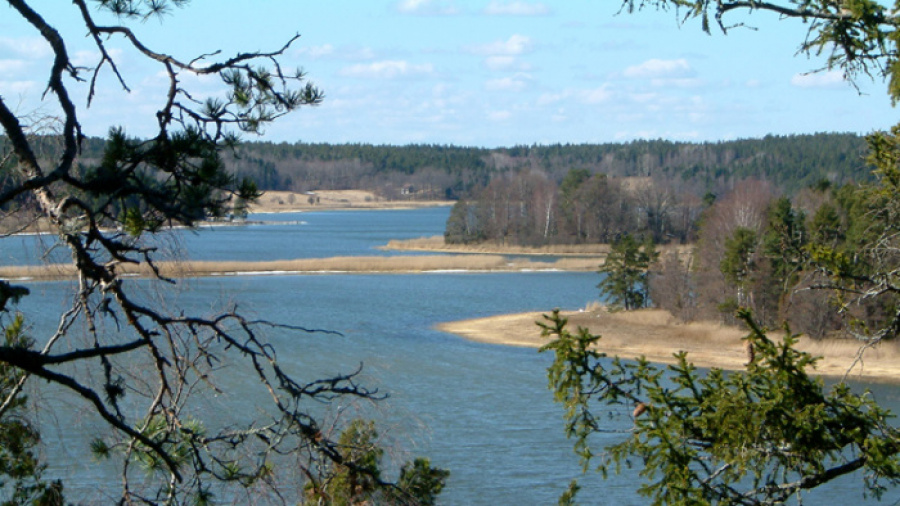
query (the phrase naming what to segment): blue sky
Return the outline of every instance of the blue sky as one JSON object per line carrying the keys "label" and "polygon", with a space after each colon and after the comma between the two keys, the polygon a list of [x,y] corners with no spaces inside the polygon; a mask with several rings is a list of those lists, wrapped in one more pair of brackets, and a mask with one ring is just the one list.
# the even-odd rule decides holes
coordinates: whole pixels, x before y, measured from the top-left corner
{"label": "blue sky", "polygon": [[[827,131],[867,132],[892,126],[897,119],[881,81],[859,80],[860,93],[842,80],[839,72],[807,73],[823,66],[823,60],[794,55],[806,31],[802,24],[761,13],[742,20],[755,28],[705,35],[696,20],[680,26],[675,13],[650,11],[617,15],[619,0],[569,0],[556,2],[523,0],[254,0],[196,0],[163,19],[138,23],[133,27],[153,49],[185,59],[220,49],[227,55],[244,50],[272,50],[297,33],[303,35],[283,59],[287,67],[302,66],[327,95],[322,106],[301,110],[268,127],[264,139],[271,141],[392,144],[427,143],[493,147],[523,144],[619,142],[642,138],[701,141]],[[133,135],[149,135],[164,91],[159,69],[126,50],[120,41],[111,41],[132,92],[121,91],[108,74],[101,82],[102,91],[82,120],[88,135],[104,135],[111,124],[122,125]],[[0,96],[23,112],[53,113],[52,105],[39,105],[51,54],[38,35],[5,5],[0,7]],[[38,0],[33,2],[67,36],[74,59],[87,65],[95,56],[69,2]],[[184,79],[184,84],[200,94],[219,92],[212,80]]]}

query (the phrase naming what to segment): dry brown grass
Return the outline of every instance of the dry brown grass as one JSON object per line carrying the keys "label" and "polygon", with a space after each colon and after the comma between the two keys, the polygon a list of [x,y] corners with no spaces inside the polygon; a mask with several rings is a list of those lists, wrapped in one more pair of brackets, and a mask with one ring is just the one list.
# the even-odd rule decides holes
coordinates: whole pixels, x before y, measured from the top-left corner
{"label": "dry brown grass", "polygon": [[[710,322],[680,323],[666,311],[656,309],[611,313],[597,304],[580,311],[563,313],[569,320],[569,328],[585,327],[592,333],[602,335],[598,348],[609,355],[632,359],[642,356],[655,363],[675,363],[674,354],[680,351],[688,352],[690,361],[699,367],[715,367],[731,370],[743,369],[747,360],[743,339],[746,330]],[[823,375],[895,382],[900,382],[900,343],[888,342],[866,351],[861,361],[854,362],[861,348],[858,342],[850,340],[813,340],[801,337],[798,348],[820,358],[815,371]],[[535,323],[542,318],[542,313],[523,313],[440,324],[438,329],[477,341],[528,347],[538,347],[546,343]],[[784,335],[771,332],[770,337],[780,339]]]}
{"label": "dry brown grass", "polygon": [[[452,205],[452,201],[429,201],[387,200],[376,195],[372,192],[363,190],[322,190],[309,194],[300,192],[278,191],[268,191],[263,193],[259,200],[250,207],[250,211],[259,213],[357,209],[398,209]],[[309,201],[310,196],[317,200],[312,205]]]}
{"label": "dry brown grass", "polygon": [[[442,271],[471,271],[480,272],[546,270],[591,271],[597,268],[597,260],[573,258],[561,259],[555,262],[538,262],[527,260],[511,260],[501,255],[423,255],[418,256],[364,257],[338,257],[318,259],[303,259],[254,262],[225,261],[221,262],[192,261],[180,262],[161,262],[157,264],[162,274],[169,277],[190,277],[224,275],[239,273],[320,273],[337,272],[360,273],[412,273]],[[37,266],[0,266],[0,278],[17,279],[51,280],[72,278],[76,272],[71,265],[54,265]],[[146,265],[137,266],[127,264],[120,267],[123,274],[149,277],[152,273]]]}
{"label": "dry brown grass", "polygon": [[490,242],[466,245],[460,244],[445,244],[443,236],[433,236],[403,240],[392,240],[380,249],[389,250],[412,251],[434,251],[476,254],[544,255],[549,256],[589,256],[601,258],[605,258],[609,251],[609,245],[605,244],[575,245],[560,245],[538,246],[534,247],[511,245]]}
{"label": "dry brown grass", "polygon": [[[589,257],[599,266],[604,261],[610,250],[610,244],[549,245],[545,246],[523,246],[489,242],[468,245],[460,244],[445,244],[443,236],[433,236],[403,240],[392,240],[380,248],[386,250],[450,252],[454,253],[544,256],[577,257]],[[670,251],[676,251],[683,257],[690,254],[691,245],[662,245],[657,248],[663,255]]]}

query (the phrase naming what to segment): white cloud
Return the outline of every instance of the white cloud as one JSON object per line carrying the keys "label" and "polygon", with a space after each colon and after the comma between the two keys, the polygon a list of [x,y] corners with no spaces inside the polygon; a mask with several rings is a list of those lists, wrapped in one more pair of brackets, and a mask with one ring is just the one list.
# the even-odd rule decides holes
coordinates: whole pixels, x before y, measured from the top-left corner
{"label": "white cloud", "polygon": [[829,71],[827,72],[805,74],[797,74],[792,77],[790,81],[792,85],[802,88],[840,88],[846,86],[846,82],[841,72],[837,71]]}
{"label": "white cloud", "polygon": [[470,50],[474,53],[489,56],[514,56],[524,54],[531,51],[533,44],[532,39],[526,36],[515,34],[508,39],[471,47]]}
{"label": "white cloud", "polygon": [[406,14],[423,15],[455,15],[460,13],[459,9],[451,2],[445,2],[437,0],[400,0],[395,4],[395,8],[398,12]]}
{"label": "white cloud", "polygon": [[387,60],[374,63],[354,65],[343,69],[339,72],[340,76],[359,78],[392,79],[402,77],[415,77],[433,74],[434,70],[432,64],[412,64],[406,61],[398,60]]}
{"label": "white cloud", "polygon": [[637,103],[644,104],[652,102],[658,100],[659,96],[657,93],[633,93],[628,96],[631,100]]}
{"label": "white cloud", "polygon": [[658,59],[650,59],[638,65],[627,67],[623,73],[624,77],[635,79],[676,79],[693,77],[696,73],[685,59],[666,60]]}
{"label": "white cloud", "polygon": [[533,69],[530,64],[523,62],[514,56],[506,55],[498,55],[485,58],[484,65],[489,69],[493,71],[525,71]]}
{"label": "white cloud", "polygon": [[680,88],[695,88],[703,86],[705,83],[703,80],[695,78],[676,78],[668,79],[663,78],[659,79],[651,79],[650,84],[655,87]]}
{"label": "white cloud", "polygon": [[587,104],[598,104],[606,102],[612,98],[613,94],[607,85],[605,85],[598,88],[580,91],[579,96],[581,101]]}
{"label": "white cloud", "polygon": [[528,79],[524,77],[505,77],[502,78],[490,80],[485,83],[485,89],[490,91],[520,92],[528,87]]}
{"label": "white cloud", "polygon": [[312,46],[299,48],[296,52],[297,56],[305,58],[318,59],[327,58],[353,61],[366,60],[370,60],[375,57],[375,53],[370,47],[348,46],[336,47],[331,44],[324,44],[319,46]]}
{"label": "white cloud", "polygon": [[28,62],[24,60],[14,59],[0,59],[0,74],[8,75],[15,74],[24,70],[28,67]]}
{"label": "white cloud", "polygon": [[[90,68],[99,64],[101,59],[101,52],[94,50],[79,50],[70,55],[70,60],[73,65],[77,67],[86,67]],[[107,48],[107,54],[115,61],[117,65],[121,64],[123,57],[123,50],[116,48]]]}
{"label": "white cloud", "polygon": [[538,97],[535,103],[539,106],[547,106],[574,101],[580,105],[593,105],[610,102],[615,96],[614,90],[609,85],[605,84],[599,87],[587,89],[569,89],[556,93],[545,93]]}
{"label": "white cloud", "polygon": [[298,54],[312,58],[320,58],[333,55],[335,52],[334,46],[330,44],[325,44],[318,46],[311,46],[299,48],[297,52]]}
{"label": "white cloud", "polygon": [[538,98],[535,103],[539,106],[548,106],[557,104],[565,99],[567,95],[564,93],[542,93]]}
{"label": "white cloud", "polygon": [[19,55],[34,59],[52,56],[52,51],[48,44],[44,39],[36,37],[24,37],[18,38],[4,37],[0,37],[0,53]]}
{"label": "white cloud", "polygon": [[504,110],[502,111],[492,111],[488,112],[487,116],[490,121],[494,121],[496,122],[508,120],[512,117],[512,112]]}
{"label": "white cloud", "polygon": [[22,80],[24,81],[0,81],[0,89],[9,94],[27,94],[30,92],[38,90],[38,83],[34,81]]}
{"label": "white cloud", "polygon": [[502,15],[525,16],[542,16],[550,13],[550,8],[544,4],[540,3],[531,3],[520,1],[515,1],[503,2],[494,0],[484,9],[484,13],[488,15]]}

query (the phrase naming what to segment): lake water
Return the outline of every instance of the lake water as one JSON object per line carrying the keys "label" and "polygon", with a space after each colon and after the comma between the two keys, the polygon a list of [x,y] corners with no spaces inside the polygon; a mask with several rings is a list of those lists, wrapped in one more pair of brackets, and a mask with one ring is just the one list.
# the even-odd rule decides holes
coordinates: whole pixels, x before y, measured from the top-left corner
{"label": "lake water", "polygon": [[[412,454],[431,457],[432,464],[452,471],[442,504],[554,504],[570,480],[580,476],[580,467],[562,430],[562,413],[546,387],[546,368],[551,358],[529,349],[475,343],[432,329],[439,322],[514,312],[580,308],[597,299],[595,273],[532,272],[528,273],[445,273],[406,275],[297,275],[224,277],[186,280],[171,303],[176,307],[208,308],[215,302],[240,301],[242,308],[274,321],[340,331],[343,337],[272,332],[269,337],[278,348],[280,361],[295,368],[295,374],[305,379],[352,370],[363,363],[366,382],[391,396],[377,412],[384,431]],[[375,248],[391,239],[441,234],[449,208],[408,211],[352,211],[254,216],[271,224],[212,228],[196,232],[179,231],[165,239],[183,246],[189,258],[203,260],[265,260],[306,257],[388,254]],[[70,494],[87,493],[100,482],[116,483],[116,474],[84,459],[86,441],[79,443],[48,438],[51,471],[67,478]],[[604,481],[597,474],[583,477],[580,499],[583,504],[644,504],[635,494],[634,472]],[[59,314],[67,283],[44,283],[22,306],[39,314]],[[857,479],[845,480],[810,498],[811,503],[845,503],[863,498]],[[0,262],[17,261],[40,248],[33,236],[0,240]],[[899,404],[894,387],[873,385],[879,398],[891,405]],[[93,433],[91,425],[62,423],[67,432]],[[227,377],[225,387],[240,396],[241,378]],[[35,322],[35,336],[56,322]],[[621,435],[604,435],[610,442]],[[888,504],[900,497],[894,493]]]}

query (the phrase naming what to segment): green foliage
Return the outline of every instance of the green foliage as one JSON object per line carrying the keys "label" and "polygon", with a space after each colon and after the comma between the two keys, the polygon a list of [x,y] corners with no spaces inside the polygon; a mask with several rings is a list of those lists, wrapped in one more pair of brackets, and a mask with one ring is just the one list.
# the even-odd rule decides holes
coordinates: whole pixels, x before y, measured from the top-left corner
{"label": "green foliage", "polygon": [[815,271],[827,281],[826,285],[836,291],[839,308],[855,338],[872,343],[884,339],[895,339],[900,333],[900,275],[897,268],[900,262],[900,171],[900,124],[887,132],[878,132],[869,137],[871,152],[868,162],[876,168],[878,184],[847,190],[842,189],[835,194],[847,222],[845,240],[813,244],[808,247]]}
{"label": "green foliage", "polygon": [[729,238],[725,242],[725,252],[720,264],[720,269],[725,277],[727,282],[738,289],[738,301],[739,305],[745,305],[746,289],[750,277],[755,270],[756,262],[754,257],[757,247],[757,235],[753,230],[743,227],[737,227]]}
{"label": "green foliage", "polygon": [[[203,446],[205,431],[200,423],[195,420],[180,421],[184,425],[174,430],[171,426],[173,422],[163,415],[159,414],[150,417],[144,424],[142,432],[149,440],[158,445],[164,450],[169,458],[176,466],[181,467],[185,465],[190,461],[192,452],[197,448]],[[148,473],[160,472],[165,473],[168,469],[169,463],[163,460],[159,453],[145,444],[139,443],[129,452],[130,456],[140,462]],[[98,445],[92,443],[92,450],[97,454],[99,449]]]}
{"label": "green foliage", "polygon": [[842,242],[845,238],[845,234],[841,219],[837,209],[831,202],[825,202],[817,209],[810,222],[810,241],[815,243],[832,246],[832,247]]}
{"label": "green foliage", "polygon": [[[656,504],[776,504],[843,475],[858,472],[865,475],[866,491],[878,496],[886,485],[900,482],[900,434],[889,423],[892,414],[881,408],[869,393],[856,394],[841,382],[827,392],[821,380],[809,376],[816,359],[795,349],[798,336],[789,333],[781,342],[770,340],[745,311],[738,315],[751,328],[746,340],[753,351],[744,371],[729,373],[714,368],[704,375],[691,364],[687,353],[677,353],[675,364],[664,369],[643,361],[608,360],[593,347],[600,338],[581,328],[571,334],[564,319],[556,311],[539,324],[551,341],[540,350],[554,352],[555,360],[548,370],[550,390],[565,409],[566,434],[575,440],[575,449],[587,470],[599,454],[597,469],[604,476],[636,460],[642,461],[640,493]],[[621,439],[599,451],[592,447],[592,436],[599,432],[621,432]],[[616,419],[625,418],[626,424],[616,424]]]}
{"label": "green foliage", "polygon": [[335,462],[331,469],[323,476],[308,482],[305,488],[308,504],[328,504],[338,506],[350,506],[360,504],[370,504],[432,506],[444,486],[450,472],[437,468],[432,468],[428,459],[420,458],[403,464],[396,485],[392,487],[386,486],[382,479],[382,460],[385,450],[380,446],[374,422],[355,418],[343,431],[338,440],[338,450],[341,456],[340,463]]}
{"label": "green foliage", "polygon": [[[603,474],[640,460],[641,492],[655,504],[781,504],[793,497],[801,504],[802,492],[846,475],[861,475],[865,493],[880,497],[886,486],[900,485],[900,432],[888,421],[894,415],[879,406],[869,392],[855,393],[841,381],[828,391],[821,380],[810,377],[816,359],[795,349],[799,336],[788,332],[781,341],[771,340],[743,308],[737,313],[750,330],[747,340],[748,360],[744,370],[727,374],[717,368],[701,375],[683,352],[675,354],[676,364],[663,369],[641,361],[608,360],[594,348],[599,338],[581,328],[573,335],[557,312],[539,323],[552,341],[541,349],[556,353],[548,373],[550,388],[565,408],[566,430],[586,469],[598,453],[591,445],[595,433],[621,431],[622,440],[605,447],[597,469]],[[801,269],[808,269],[815,288],[836,288],[840,310],[846,314],[862,306],[858,337],[869,344],[900,334],[900,281],[897,267],[900,261],[900,125],[869,137],[869,164],[875,167],[879,185],[838,188],[833,195],[836,207],[821,206],[811,222],[814,241],[805,245],[804,218],[783,198],[768,210],[768,222],[762,238],[748,228],[730,229],[719,267],[727,282],[739,288],[736,304],[744,306],[750,281],[782,281],[784,294]],[[807,26],[799,52],[827,56],[826,68],[839,68],[851,79],[861,74],[886,77],[890,99],[900,100],[900,19],[894,14],[899,4],[888,7],[875,0],[774,0],[770,2],[741,2],[702,0],[622,0],[623,11],[675,7],[682,22],[696,18],[707,33],[715,22],[726,33],[733,26],[746,26],[746,19],[730,24],[729,15],[766,13],[802,20]],[[609,406],[632,408],[631,429],[605,421],[603,414],[617,415]],[[560,502],[572,502],[572,487]]]}
{"label": "green foliage", "polygon": [[793,285],[796,281],[794,277],[802,267],[802,255],[807,239],[804,213],[793,208],[790,200],[782,196],[771,205],[768,214],[768,221],[763,240],[763,250],[774,266],[774,275],[780,280],[785,280],[787,284]]}
{"label": "green foliage", "polygon": [[[40,433],[28,419],[27,414],[29,399],[20,390],[25,375],[23,371],[6,363],[0,362],[0,402],[6,405],[0,409],[0,495],[5,498],[0,503],[5,506],[24,504],[47,505],[63,505],[63,487],[60,481],[47,482],[43,480],[42,475],[47,465],[40,462],[37,451],[40,440]],[[24,316],[17,314],[4,327],[4,345],[11,348],[26,350],[33,346],[33,340],[25,334]]]}
{"label": "green foliage", "polygon": [[437,497],[443,489],[450,472],[444,469],[431,467],[430,461],[425,458],[417,458],[411,463],[407,462],[402,466],[397,486],[401,492],[392,492],[393,500],[399,504],[410,503],[423,506],[431,506],[436,504]]}
{"label": "green foliage", "polygon": [[444,236],[446,244],[468,244],[478,242],[483,240],[483,232],[478,226],[477,219],[474,214],[476,209],[465,200],[459,200],[454,205],[448,218],[445,230]]}
{"label": "green foliage", "polygon": [[657,260],[658,256],[655,246],[649,239],[640,244],[632,235],[625,235],[611,246],[610,252],[599,271],[603,278],[597,286],[600,290],[601,299],[608,299],[610,308],[630,310],[641,308],[648,304],[647,284],[648,270],[651,264]]}

